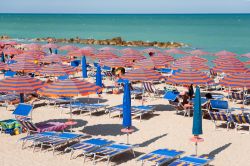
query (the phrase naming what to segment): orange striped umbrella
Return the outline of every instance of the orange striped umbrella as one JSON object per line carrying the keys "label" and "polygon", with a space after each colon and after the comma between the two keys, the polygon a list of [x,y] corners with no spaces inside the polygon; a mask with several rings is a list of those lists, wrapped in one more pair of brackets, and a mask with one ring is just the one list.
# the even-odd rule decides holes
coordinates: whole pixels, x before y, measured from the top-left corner
{"label": "orange striped umbrella", "polygon": [[201,56],[211,54],[211,53],[200,50],[192,50],[194,51],[190,51],[189,53],[195,56]]}
{"label": "orange striped umbrella", "polygon": [[151,57],[150,58],[150,59],[158,61],[159,60],[166,61],[167,62],[171,62],[175,60],[172,56],[168,55],[160,54],[156,54],[158,55],[155,55]]}
{"label": "orange striped umbrella", "polygon": [[220,51],[214,54],[216,56],[236,56],[236,54],[235,53],[224,50],[222,51]]}
{"label": "orange striped umbrella", "polygon": [[229,62],[226,66],[225,64],[223,65],[217,65],[212,69],[216,72],[220,72],[229,73],[243,73],[247,71],[248,69],[243,65],[241,65],[231,64],[231,66]]}
{"label": "orange striped umbrella", "polygon": [[111,67],[123,67],[132,66],[132,64],[127,61],[123,60],[119,58],[113,58],[115,59],[105,60],[101,61],[100,63],[101,65],[105,65]]}
{"label": "orange striped umbrella", "polygon": [[38,60],[42,58],[42,56],[35,54],[29,54],[23,53],[14,57],[14,60],[19,61],[33,62]]}
{"label": "orange striped umbrella", "polygon": [[222,56],[218,58],[217,58],[211,62],[214,62],[216,64],[226,63],[230,62],[233,63],[231,62],[237,63],[241,63],[241,61],[240,60],[235,58],[236,57],[228,57]]}
{"label": "orange striped umbrella", "polygon": [[250,73],[242,73],[240,74],[236,73],[232,73],[234,74],[230,74],[226,76],[222,79],[221,79],[219,83],[223,86],[229,87],[240,88],[250,88]]}
{"label": "orange striped umbrella", "polygon": [[29,72],[36,72],[41,69],[40,68],[38,65],[37,65],[31,62],[22,61],[9,65],[9,68],[13,71],[27,72],[25,73]]}
{"label": "orange striped umbrella", "polygon": [[167,83],[174,84],[188,85],[192,84],[197,85],[207,85],[213,83],[213,80],[206,74],[202,72],[194,70],[184,71],[185,70],[178,72],[177,72],[173,75],[170,76],[166,81]]}
{"label": "orange striped umbrella", "polygon": [[188,54],[188,53],[176,48],[172,48],[174,49],[165,50],[164,52],[168,54]]}
{"label": "orange striped umbrella", "polygon": [[122,76],[123,79],[127,79],[131,81],[150,81],[163,79],[163,76],[159,73],[155,71],[150,69],[140,68],[138,69],[132,70],[126,73],[126,74]]}
{"label": "orange striped umbrella", "polygon": [[62,55],[58,54],[53,54],[51,55],[46,56],[41,59],[40,58],[40,62],[47,63],[55,63],[68,62],[71,60],[66,57]]}
{"label": "orange striped umbrella", "polygon": [[71,45],[65,45],[60,47],[57,49],[64,51],[72,51],[80,49],[79,48],[75,46]]}
{"label": "orange striped umbrella", "polygon": [[26,44],[25,43],[24,48],[27,48],[29,50],[41,50],[42,46],[40,44],[34,43],[30,43],[32,44]]}
{"label": "orange striped umbrella", "polygon": [[146,57],[140,54],[125,54],[121,56],[120,59],[125,60],[131,62],[137,61],[140,60],[146,59]]}
{"label": "orange striped umbrella", "polygon": [[17,49],[15,48],[11,47],[3,50],[4,54],[11,55],[17,55],[22,53],[24,51],[19,50],[21,49]]}
{"label": "orange striped umbrella", "polygon": [[7,70],[8,69],[8,65],[2,62],[0,62],[0,70]]}
{"label": "orange striped umbrella", "polygon": [[100,52],[94,55],[93,56],[92,58],[96,59],[103,60],[117,58],[119,57],[115,54],[111,52],[105,51],[106,52],[102,51],[104,52]]}
{"label": "orange striped umbrella", "polygon": [[165,68],[169,63],[169,62],[157,59],[158,60],[147,59],[143,59],[145,60],[141,60],[134,63],[133,67],[136,68],[145,68],[149,69],[160,68]]}
{"label": "orange striped umbrella", "polygon": [[39,71],[40,74],[46,75],[59,76],[67,74],[68,75],[73,74],[77,71],[74,68],[74,67],[66,65],[60,64],[50,64],[52,65],[45,66],[40,70]]}
{"label": "orange striped umbrella", "polygon": [[47,85],[37,91],[41,95],[52,97],[67,97],[80,96],[78,95],[84,96],[101,92],[102,88],[86,81],[77,79],[73,78],[75,79],[60,80]]}
{"label": "orange striped umbrella", "polygon": [[108,52],[118,51],[116,48],[112,47],[104,47],[97,49],[100,51],[110,51]]}
{"label": "orange striped umbrella", "polygon": [[140,51],[130,48],[126,48],[119,51],[123,54],[137,54],[135,55],[141,54]]}
{"label": "orange striped umbrella", "polygon": [[15,76],[17,77],[7,78],[5,79],[0,81],[0,92],[23,93],[30,93],[35,91],[43,86],[43,82],[37,79],[26,76]]}

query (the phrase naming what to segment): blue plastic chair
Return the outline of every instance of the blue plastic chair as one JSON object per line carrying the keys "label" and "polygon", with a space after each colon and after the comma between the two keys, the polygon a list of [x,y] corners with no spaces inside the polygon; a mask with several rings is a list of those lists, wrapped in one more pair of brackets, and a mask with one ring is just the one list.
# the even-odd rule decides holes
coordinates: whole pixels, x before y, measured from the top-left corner
{"label": "blue plastic chair", "polygon": [[176,91],[170,91],[166,92],[166,93],[163,98],[164,98],[171,101],[175,101],[177,97],[178,97],[180,93]]}
{"label": "blue plastic chair", "polygon": [[7,63],[8,65],[13,64],[18,62],[14,60],[13,60],[8,60]]}
{"label": "blue plastic chair", "polygon": [[28,104],[20,103],[13,112],[12,114],[16,116],[16,117],[21,116],[22,118],[26,117],[26,118],[30,116],[28,115],[32,112],[33,106]]}
{"label": "blue plastic chair", "polygon": [[76,67],[77,67],[81,64],[81,60],[73,60],[75,61],[71,61],[71,66]]}
{"label": "blue plastic chair", "polygon": [[16,74],[17,73],[12,71],[8,70],[10,71],[6,71],[4,75],[4,77],[14,77]]}
{"label": "blue plastic chair", "polygon": [[210,103],[211,109],[215,109],[221,111],[228,111],[229,107],[228,102],[223,100],[211,100]]}
{"label": "blue plastic chair", "polygon": [[173,70],[168,68],[167,68],[166,68],[159,69],[159,72],[164,73],[169,73]]}
{"label": "blue plastic chair", "polygon": [[103,66],[103,68],[102,69],[107,71],[111,71],[111,67],[107,66]]}
{"label": "blue plastic chair", "polygon": [[171,163],[169,166],[175,166],[184,165],[188,165],[201,166],[208,165],[212,160],[212,158],[208,158],[201,156],[200,157],[194,156],[186,156],[184,157],[183,157]]}
{"label": "blue plastic chair", "polygon": [[69,79],[69,75],[62,75],[64,76],[60,76],[59,75],[58,80],[65,80]]}

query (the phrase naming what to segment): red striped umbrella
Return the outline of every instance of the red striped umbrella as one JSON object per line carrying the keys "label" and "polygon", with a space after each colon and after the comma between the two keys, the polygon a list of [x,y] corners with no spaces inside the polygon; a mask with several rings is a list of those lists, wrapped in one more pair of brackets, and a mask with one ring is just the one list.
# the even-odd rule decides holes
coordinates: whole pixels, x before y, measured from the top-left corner
{"label": "red striped umbrella", "polygon": [[208,70],[209,68],[209,66],[205,64],[201,63],[194,62],[190,61],[191,62],[176,63],[172,64],[170,68],[175,70],[179,69],[186,70]]}
{"label": "red striped umbrella", "polygon": [[44,56],[42,56],[35,54],[29,54],[23,53],[14,57],[14,60],[18,61],[33,62],[38,60],[42,58]]}
{"label": "red striped umbrella", "polygon": [[202,72],[193,70],[186,71],[182,70],[184,71],[177,72],[173,75],[170,76],[166,81],[167,83],[174,84],[188,85],[192,84],[197,85],[207,85],[213,83],[213,80],[206,74]]}
{"label": "red striped umbrella", "polygon": [[95,85],[95,84],[87,82],[83,80],[75,79],[69,79],[65,80],[60,80],[47,85],[37,91],[41,95],[53,97],[67,97],[80,96],[78,95],[85,96],[90,94],[94,94],[99,92],[103,89],[100,87]]}
{"label": "red striped umbrella", "polygon": [[243,63],[246,65],[250,65],[250,60]]}
{"label": "red striped umbrella", "polygon": [[245,57],[250,58],[250,53],[247,53],[240,56]]}
{"label": "red striped umbrella", "polygon": [[7,78],[5,79],[0,81],[0,92],[23,93],[30,93],[35,91],[43,86],[43,82],[37,79],[26,76],[15,76],[17,77]]}
{"label": "red striped umbrella", "polygon": [[30,50],[23,52],[28,55],[33,55],[40,56],[44,56],[47,54],[43,51],[39,50]]}
{"label": "red striped umbrella", "polygon": [[121,56],[120,59],[125,60],[131,62],[137,61],[140,60],[146,59],[146,57],[140,54],[139,55],[133,54],[125,54]]}
{"label": "red striped umbrella", "polygon": [[67,74],[68,75],[75,73],[77,71],[74,68],[74,67],[66,65],[60,64],[50,64],[52,65],[44,66],[39,72],[40,74],[47,75],[58,76]]}
{"label": "red striped umbrella", "polygon": [[220,72],[229,73],[243,73],[247,71],[247,68],[243,65],[244,66],[240,65],[238,65],[232,64],[231,67],[229,62],[229,65],[217,65],[212,69],[216,72]]}
{"label": "red striped umbrella", "polygon": [[25,43],[24,48],[27,48],[29,50],[41,50],[42,46],[40,44],[34,43],[30,43],[32,44],[26,44]]}
{"label": "red striped umbrella", "polygon": [[8,69],[8,65],[2,62],[0,62],[0,70],[7,70]]}
{"label": "red striped umbrella", "polygon": [[169,63],[169,62],[161,60],[143,59],[145,60],[141,60],[134,63],[133,67],[136,68],[145,68],[149,69],[160,68],[165,68]]}
{"label": "red striped umbrella", "polygon": [[110,51],[108,52],[118,51],[116,48],[112,47],[104,47],[97,49],[100,51]]}
{"label": "red striped umbrella", "polygon": [[40,58],[40,62],[47,63],[54,63],[69,62],[70,60],[70,59],[62,55],[58,54],[54,54],[46,56],[41,59]]}
{"label": "red striped umbrella", "polygon": [[211,54],[211,53],[200,50],[192,50],[194,51],[190,51],[189,53],[195,56],[201,56]]}
{"label": "red striped umbrella", "polygon": [[71,45],[65,45],[60,47],[57,49],[64,51],[72,51],[80,49],[79,48],[75,46]]}
{"label": "red striped umbrella", "polygon": [[73,57],[71,56],[75,57],[79,56],[83,56],[83,53],[82,52],[78,50],[76,50],[68,52],[67,56]]}
{"label": "red striped umbrella", "polygon": [[130,48],[126,48],[119,51],[123,54],[137,54],[135,55],[141,54],[140,51]]}
{"label": "red striped umbrella", "polygon": [[188,54],[188,53],[183,51],[176,48],[172,48],[174,49],[165,50],[164,52],[168,54]]}
{"label": "red striped umbrella", "polygon": [[180,62],[193,61],[203,63],[208,62],[208,60],[207,59],[196,56],[184,56],[184,57],[177,59],[176,62]]}
{"label": "red striped umbrella", "polygon": [[104,52],[100,52],[94,55],[93,56],[92,58],[96,59],[103,60],[117,58],[119,57],[115,54],[114,53],[105,51],[106,52],[102,51]]}
{"label": "red striped umbrella", "polygon": [[4,45],[11,45],[12,46],[20,44],[19,43],[15,41],[6,41],[5,40]]}
{"label": "red striped umbrella", "polygon": [[163,79],[163,76],[159,73],[155,71],[150,69],[140,68],[138,69],[132,70],[126,73],[126,74],[122,76],[123,79],[127,79],[131,81],[150,81]]}
{"label": "red striped umbrella", "polygon": [[217,56],[236,56],[236,54],[235,53],[224,50],[219,52],[218,52],[213,55]]}
{"label": "red striped umbrella", "polygon": [[22,61],[9,65],[9,68],[13,71],[27,72],[25,73],[29,72],[36,72],[41,69],[40,68],[40,67],[34,63],[31,62]]}
{"label": "red striped umbrella", "polygon": [[84,55],[89,56],[93,55],[96,51],[96,49],[92,47],[87,46],[87,47],[80,48],[79,51]]}
{"label": "red striped umbrella", "polygon": [[219,83],[223,86],[237,88],[250,88],[250,73],[245,73],[237,74],[239,73],[234,73],[226,76],[222,79],[221,79]]}
{"label": "red striped umbrella", "polygon": [[232,62],[230,63],[236,62],[234,63],[238,62],[241,63],[241,61],[240,60],[235,58],[236,57],[228,57],[222,56],[218,58],[217,58],[211,62],[214,62],[216,64],[225,63]]}
{"label": "red striped umbrella", "polygon": [[11,47],[3,50],[4,54],[11,55],[15,55],[20,54],[24,51],[19,50],[21,49],[17,49],[15,48]]}
{"label": "red striped umbrella", "polygon": [[156,60],[162,60],[167,62],[171,62],[175,60],[172,56],[168,55],[160,54],[156,54],[158,55],[155,55],[151,57],[150,58],[150,59],[158,61]]}
{"label": "red striped umbrella", "polygon": [[55,49],[59,47],[57,44],[51,43],[50,43],[43,45],[42,48],[48,48]]}
{"label": "red striped umbrella", "polygon": [[100,63],[101,65],[105,65],[111,67],[123,67],[132,66],[132,64],[127,61],[123,60],[119,58],[113,58],[115,59],[105,60],[101,61]]}

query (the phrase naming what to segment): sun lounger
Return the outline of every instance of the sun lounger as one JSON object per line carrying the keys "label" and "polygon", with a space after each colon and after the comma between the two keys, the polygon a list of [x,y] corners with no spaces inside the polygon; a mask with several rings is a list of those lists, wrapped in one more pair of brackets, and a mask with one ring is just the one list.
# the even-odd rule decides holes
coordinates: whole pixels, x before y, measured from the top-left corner
{"label": "sun lounger", "polygon": [[214,159],[210,158],[201,156],[200,157],[194,156],[186,156],[184,157],[183,157],[171,163],[169,166],[202,166],[207,165]]}
{"label": "sun lounger", "polygon": [[18,104],[18,105],[12,114],[17,118],[15,119],[20,119],[24,118],[27,119],[32,118],[32,112],[33,106],[29,104],[22,103]]}
{"label": "sun lounger", "polygon": [[209,116],[210,114],[211,119],[213,122],[215,126],[215,128],[216,130],[218,126],[217,125],[218,122],[221,122],[226,124],[227,126],[227,131],[229,128],[229,126],[231,122],[232,122],[229,114],[225,112],[213,112],[209,111]]}
{"label": "sun lounger", "polygon": [[234,114],[231,114],[231,116],[232,120],[235,125],[235,128],[237,132],[240,126],[248,126],[249,130],[249,134],[250,132],[250,119],[249,114],[236,114],[238,115]]}
{"label": "sun lounger", "polygon": [[38,139],[34,141],[34,146],[39,145],[41,145],[41,149],[39,150],[42,150],[44,146],[49,146],[50,148],[48,150],[51,148],[53,152],[53,156],[57,148],[67,144],[70,142],[75,141],[80,141],[80,139],[87,136],[88,135],[82,134],[77,134],[65,132],[54,136],[52,136],[45,138]]}
{"label": "sun lounger", "polygon": [[124,144],[119,144],[115,143],[110,145],[109,145],[98,149],[92,152],[92,153],[94,156],[93,162],[94,164],[98,161],[106,159],[107,161],[107,165],[109,165],[110,160],[114,157],[120,154],[130,151],[133,153],[133,154],[135,158],[135,154],[133,148],[135,148],[135,146],[134,145]]}
{"label": "sun lounger", "polygon": [[172,160],[180,157],[184,152],[185,151],[181,151],[166,149],[160,149],[156,150],[148,154],[144,155],[138,159],[141,161],[141,165],[143,165],[146,161],[148,162],[152,162],[155,164],[153,165],[159,166],[171,161]]}
{"label": "sun lounger", "polygon": [[71,151],[71,155],[70,159],[72,159],[72,157],[75,151],[81,151],[81,152],[84,156],[84,162],[85,162],[87,155],[91,152],[98,149],[99,148],[109,145],[113,143],[114,142],[109,140],[98,138],[92,138],[94,139],[90,139],[88,140],[82,141],[71,146],[65,149],[65,151]]}
{"label": "sun lounger", "polygon": [[143,82],[144,94],[145,92],[149,94],[149,95],[152,94],[153,94],[153,97],[159,96],[158,97],[160,96],[160,92],[159,89],[156,89],[152,82]]}
{"label": "sun lounger", "polygon": [[210,110],[215,110],[229,112],[229,109],[228,102],[223,100],[210,100]]}

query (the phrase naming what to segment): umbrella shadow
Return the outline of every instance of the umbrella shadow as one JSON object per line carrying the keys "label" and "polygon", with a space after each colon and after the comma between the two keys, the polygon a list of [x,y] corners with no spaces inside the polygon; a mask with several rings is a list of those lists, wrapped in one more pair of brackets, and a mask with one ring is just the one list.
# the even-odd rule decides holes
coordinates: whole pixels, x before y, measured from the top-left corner
{"label": "umbrella shadow", "polygon": [[210,157],[215,158],[216,154],[217,155],[224,150],[229,147],[232,143],[228,143],[220,147],[215,149],[209,153],[207,154],[205,154],[205,156],[209,156]]}
{"label": "umbrella shadow", "polygon": [[170,105],[159,104],[157,105],[150,105],[153,106],[155,111],[175,111],[176,110],[174,106]]}
{"label": "umbrella shadow", "polygon": [[78,101],[82,103],[94,104],[97,103],[104,103],[108,101],[107,99],[97,98],[77,98],[77,102]]}
{"label": "umbrella shadow", "polygon": [[[96,125],[91,126],[87,126],[81,131],[83,132],[90,135],[97,136],[99,135],[104,136],[116,136],[124,134],[121,131],[121,129],[124,127],[120,124],[98,124]],[[134,132],[138,131],[138,129],[134,127],[130,127],[135,130],[134,131]]]}
{"label": "umbrella shadow", "polygon": [[[73,128],[76,128],[85,126],[87,123],[88,122],[81,119],[73,119],[74,122],[77,122],[76,125],[73,126]],[[42,123],[57,122],[64,123],[68,121],[68,119],[51,119],[49,120],[43,121]]]}
{"label": "umbrella shadow", "polygon": [[139,144],[138,143],[139,147],[146,147],[153,143],[159,139],[163,138],[163,137],[167,136],[167,134],[164,134],[157,136],[150,139]]}

